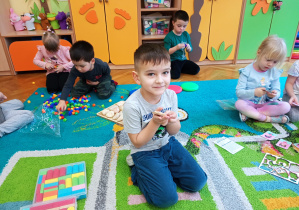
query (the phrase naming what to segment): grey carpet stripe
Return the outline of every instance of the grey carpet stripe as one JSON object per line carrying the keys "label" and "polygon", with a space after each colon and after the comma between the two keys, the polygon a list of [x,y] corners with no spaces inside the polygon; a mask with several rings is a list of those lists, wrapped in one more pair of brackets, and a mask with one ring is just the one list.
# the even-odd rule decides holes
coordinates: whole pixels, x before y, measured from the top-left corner
{"label": "grey carpet stripe", "polygon": [[[226,164],[224,160],[210,139],[208,139],[210,147],[205,146],[201,148],[199,156],[202,162],[203,160],[206,170],[208,171],[209,175],[208,179],[212,180],[214,188],[216,192],[211,191],[213,197],[217,205],[217,208],[222,209],[232,209],[236,210],[253,209],[247,198],[244,192],[236,179],[231,171]],[[216,199],[219,198],[220,200]]]}
{"label": "grey carpet stripe", "polygon": [[106,209],[106,199],[107,193],[106,195],[108,181],[109,171],[109,163],[111,158],[112,150],[113,139],[111,140],[105,144],[106,148],[106,150],[103,161],[101,176],[98,187],[97,197],[95,206],[95,210],[101,210]]}

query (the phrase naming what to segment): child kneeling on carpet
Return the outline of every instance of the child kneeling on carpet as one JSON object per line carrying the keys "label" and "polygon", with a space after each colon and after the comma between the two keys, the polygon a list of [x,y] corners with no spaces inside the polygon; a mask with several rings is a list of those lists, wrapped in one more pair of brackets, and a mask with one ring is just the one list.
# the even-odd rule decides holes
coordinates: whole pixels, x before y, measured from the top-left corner
{"label": "child kneeling on carpet", "polygon": [[59,44],[59,38],[54,29],[51,28],[44,32],[42,39],[44,46],[37,46],[38,51],[33,61],[33,63],[43,69],[47,70],[46,77],[46,85],[48,93],[56,93],[61,91],[68,77],[70,71],[73,66],[73,64],[71,60],[68,46],[63,46]]}
{"label": "child kneeling on carpet", "polygon": [[299,121],[299,60],[295,61],[289,70],[288,73],[287,81],[286,81],[284,93],[283,97],[283,101],[289,102],[290,106],[291,104],[291,109],[289,113],[287,114],[290,119],[290,121],[295,122]]}
{"label": "child kneeling on carpet", "polygon": [[172,23],[174,29],[166,35],[164,39],[164,46],[168,51],[170,55],[171,59],[171,79],[179,79],[182,72],[183,73],[195,75],[200,71],[200,67],[195,63],[191,61],[186,58],[185,51],[190,52],[192,51],[192,47],[191,40],[189,33],[185,29],[188,24],[189,20],[189,16],[187,12],[182,10],[180,10],[175,13]]}
{"label": "child kneeling on carpet", "polygon": [[[97,91],[97,95],[99,99],[106,99],[110,97],[115,90],[117,83],[112,80],[110,73],[110,69],[108,64],[97,58],[94,58],[94,51],[93,46],[89,43],[85,41],[78,41],[74,43],[70,50],[70,55],[74,66],[71,70],[68,78],[63,88],[60,99],[59,103],[56,108],[59,111],[64,111],[66,108],[66,101],[69,93],[71,92],[72,97],[80,97],[89,93],[94,89]],[[73,86],[77,77],[80,77],[80,79],[73,88]]]}
{"label": "child kneeling on carpet", "polygon": [[286,45],[283,39],[276,36],[268,36],[261,44],[258,49],[256,60],[244,68],[239,69],[240,75],[236,89],[236,92],[238,99],[235,106],[239,113],[241,121],[246,121],[248,117],[259,121],[279,123],[289,123],[289,118],[285,114],[289,112],[290,108],[289,103],[276,100],[280,97],[280,83],[279,78],[283,71],[282,69],[277,69],[276,66],[280,67],[284,60],[286,55]]}
{"label": "child kneeling on carpet", "polygon": [[27,110],[22,110],[24,107],[23,103],[19,100],[16,99],[4,102],[2,102],[8,98],[1,92],[0,93],[0,137],[4,136],[4,135],[12,132],[23,127],[24,126],[33,121],[34,117],[33,113],[31,111]]}
{"label": "child kneeling on carpet", "polygon": [[129,161],[132,157],[132,162],[127,161],[130,166],[132,166],[131,175],[132,182],[137,185],[146,198],[147,202],[156,206],[166,208],[178,202],[177,185],[184,190],[190,192],[196,192],[203,188],[207,181],[207,177],[205,173],[188,151],[172,136],[179,132],[181,125],[177,117],[178,107],[177,96],[174,91],[168,89],[170,82],[170,58],[169,54],[164,47],[158,44],[143,44],[134,52],[134,61],[135,71],[133,71],[133,77],[135,82],[142,87],[136,91],[127,99],[123,109],[124,129],[131,141],[131,154],[127,158]]}

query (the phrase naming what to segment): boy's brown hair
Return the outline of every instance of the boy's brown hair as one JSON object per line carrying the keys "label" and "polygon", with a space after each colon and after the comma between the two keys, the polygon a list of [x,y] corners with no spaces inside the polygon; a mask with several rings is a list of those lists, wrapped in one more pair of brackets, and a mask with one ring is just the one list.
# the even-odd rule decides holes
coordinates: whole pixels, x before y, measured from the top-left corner
{"label": "boy's brown hair", "polygon": [[189,21],[189,16],[187,12],[183,10],[177,10],[179,11],[175,12],[173,19],[173,22],[176,22],[178,20]]}
{"label": "boy's brown hair", "polygon": [[160,44],[150,43],[145,43],[147,44],[143,44],[135,51],[134,56],[134,62],[135,70],[138,71],[139,69],[139,64],[146,64],[151,63],[155,66],[156,65],[158,65],[163,62],[170,62],[170,57],[169,53],[165,48],[164,46]]}

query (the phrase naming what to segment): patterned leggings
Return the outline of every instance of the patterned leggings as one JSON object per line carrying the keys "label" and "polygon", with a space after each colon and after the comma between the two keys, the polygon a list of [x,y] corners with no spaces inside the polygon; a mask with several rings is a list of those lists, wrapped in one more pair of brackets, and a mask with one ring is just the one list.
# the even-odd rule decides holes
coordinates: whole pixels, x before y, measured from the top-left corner
{"label": "patterned leggings", "polygon": [[248,117],[260,121],[264,121],[266,120],[266,116],[271,116],[269,117],[283,115],[289,112],[290,110],[290,104],[286,102],[276,101],[272,101],[261,104],[256,104],[251,101],[239,99],[235,104],[236,109],[243,114]]}

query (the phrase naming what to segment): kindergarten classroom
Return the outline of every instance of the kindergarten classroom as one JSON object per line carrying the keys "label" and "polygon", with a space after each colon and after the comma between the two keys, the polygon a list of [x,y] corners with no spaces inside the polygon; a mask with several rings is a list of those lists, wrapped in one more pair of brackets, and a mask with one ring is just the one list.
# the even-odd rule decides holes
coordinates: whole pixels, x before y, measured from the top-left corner
{"label": "kindergarten classroom", "polygon": [[[289,67],[299,58],[299,0],[125,0],[0,0],[0,91],[7,95],[7,100],[18,99],[24,102],[25,109],[35,110],[35,115],[42,116],[39,112],[46,99],[58,97],[46,93],[46,71],[33,64],[33,59],[37,51],[37,45],[42,45],[43,21],[48,21],[59,36],[62,45],[71,46],[76,40],[86,40],[93,45],[96,57],[110,65],[112,79],[118,83],[117,88],[109,100],[98,100],[93,92],[86,99],[92,106],[76,115],[66,116],[67,121],[59,121],[59,130],[56,134],[39,133],[40,129],[32,130],[31,134],[23,128],[0,139],[0,210],[85,209],[158,209],[147,203],[142,194],[130,179],[130,170],[125,160],[129,152],[128,139],[125,135],[121,124],[97,115],[103,110],[127,98],[130,91],[138,88],[132,77],[134,51],[143,43],[162,43],[165,36],[172,28],[171,20],[177,10],[185,10],[189,15],[189,22],[186,29],[190,35],[194,50],[186,56],[200,66],[200,72],[196,75],[182,74],[178,80],[171,80],[171,85],[180,85],[190,82],[198,88],[194,91],[183,91],[178,94],[180,117],[182,128],[176,137],[194,157],[208,175],[208,183],[199,193],[189,194],[178,189],[179,201],[171,209],[299,209],[299,138],[299,123],[291,123],[284,125],[273,123],[263,123],[252,120],[240,122],[237,111],[233,109],[224,109],[217,101],[235,98],[235,89],[239,75],[238,70],[246,66],[254,60],[258,46],[267,36],[275,34],[285,40],[287,47],[287,58],[282,66],[281,87],[283,91]],[[222,138],[226,138],[241,145],[242,149],[236,153],[231,153],[216,144]],[[275,165],[277,160],[292,165],[284,175],[273,172],[269,162]],[[274,139],[266,139],[261,135],[269,132],[274,133]],[[25,21],[19,29],[16,23],[16,16]],[[284,148],[280,146],[282,140],[288,142],[291,146]],[[63,21],[58,21],[58,13],[64,17]],[[35,26],[26,25],[30,22]]]}

